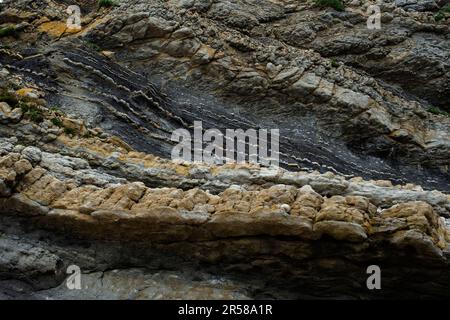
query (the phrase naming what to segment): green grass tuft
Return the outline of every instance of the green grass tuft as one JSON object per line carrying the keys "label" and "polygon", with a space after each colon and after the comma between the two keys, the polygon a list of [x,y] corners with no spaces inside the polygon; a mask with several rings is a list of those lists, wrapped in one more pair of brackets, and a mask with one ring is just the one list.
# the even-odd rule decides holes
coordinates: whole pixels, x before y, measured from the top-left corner
{"label": "green grass tuft", "polygon": [[450,13],[450,4],[441,8],[438,13],[434,16],[435,21],[439,21],[444,19],[448,13],[449,15]]}
{"label": "green grass tuft", "polygon": [[18,106],[21,108],[23,113],[27,118],[36,123],[40,123],[44,120],[44,116],[43,111],[34,105],[21,100],[21,101],[18,102]]}
{"label": "green grass tuft", "polygon": [[65,111],[64,113],[59,106],[51,106],[49,110],[53,115],[57,117],[63,116],[65,115]]}
{"label": "green grass tuft", "polygon": [[63,123],[59,118],[55,117],[54,117],[50,120],[52,123],[52,124],[58,127],[63,127]]}
{"label": "green grass tuft", "polygon": [[443,115],[449,117],[450,117],[450,113],[443,111],[436,107],[432,107],[428,109],[428,113],[429,112],[433,114],[439,115]]}
{"label": "green grass tuft", "polygon": [[76,130],[72,128],[64,127],[64,133],[68,135],[75,135],[76,131]]}
{"label": "green grass tuft", "polygon": [[98,52],[102,51],[101,47],[99,46],[95,43],[88,41],[86,41],[86,46],[93,50]]}
{"label": "green grass tuft", "polygon": [[43,121],[45,119],[41,110],[34,106],[31,106],[26,104],[22,104],[22,109],[27,117],[32,121],[36,123],[39,123]]}
{"label": "green grass tuft", "polygon": [[98,0],[98,8],[105,7],[111,7],[117,5],[115,1],[113,0]]}
{"label": "green grass tuft", "polygon": [[321,7],[329,7],[333,8],[338,11],[344,11],[345,9],[345,7],[342,1],[340,0],[314,0],[315,4]]}
{"label": "green grass tuft", "polygon": [[333,68],[337,68],[341,65],[334,59],[332,59],[331,58],[330,63]]}
{"label": "green grass tuft", "polygon": [[14,94],[7,92],[9,91],[3,90],[5,91],[0,92],[0,102],[6,102],[12,108],[16,108],[19,103],[18,99],[17,98]]}
{"label": "green grass tuft", "polygon": [[11,36],[15,35],[15,28],[12,26],[7,26],[9,27],[0,28],[0,38],[4,37]]}

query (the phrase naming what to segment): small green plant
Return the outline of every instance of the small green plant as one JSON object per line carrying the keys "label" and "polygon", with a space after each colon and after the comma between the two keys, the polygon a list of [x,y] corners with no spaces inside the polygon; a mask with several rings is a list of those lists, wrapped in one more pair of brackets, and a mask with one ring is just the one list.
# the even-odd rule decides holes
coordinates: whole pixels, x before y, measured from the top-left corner
{"label": "small green plant", "polygon": [[28,113],[26,112],[30,111],[31,108],[27,103],[21,102],[20,101],[19,106],[22,110],[23,113]]}
{"label": "small green plant", "polygon": [[30,120],[36,123],[39,123],[43,121],[44,119],[44,117],[42,111],[35,107],[31,106],[29,106],[28,111],[24,114],[29,117]]}
{"label": "small green plant", "polygon": [[8,27],[0,28],[0,38],[3,37],[11,36],[15,35],[15,28],[12,26],[6,26]]}
{"label": "small green plant", "polygon": [[333,68],[337,68],[339,67],[339,63],[334,59],[332,59],[331,58],[330,63]]}
{"label": "small green plant", "polygon": [[344,11],[345,7],[342,1],[340,0],[314,0],[315,4],[321,7],[329,7],[333,8],[338,11]]}
{"label": "small green plant", "polygon": [[445,18],[445,14],[441,12],[438,12],[435,16],[435,18],[434,16],[435,21],[439,21]]}
{"label": "small green plant", "polygon": [[19,103],[19,102],[15,95],[5,90],[1,92],[0,93],[0,102],[7,102],[10,107],[15,108]]}
{"label": "small green plant", "polygon": [[18,105],[21,109],[24,115],[32,121],[36,123],[40,123],[44,120],[44,116],[42,110],[39,109],[39,108],[32,104],[30,104],[24,101],[19,101]]}
{"label": "small green plant", "polygon": [[98,52],[102,50],[97,44],[89,41],[86,41],[86,43],[87,47],[88,47],[93,50]]}
{"label": "small green plant", "polygon": [[98,0],[98,8],[105,7],[111,7],[116,5],[116,2],[113,0]]}
{"label": "small green plant", "polygon": [[450,14],[450,4],[441,8],[438,13],[434,16],[435,21],[439,21],[445,18],[446,16],[446,14]]}
{"label": "small green plant", "polygon": [[433,106],[434,107],[429,108],[428,111],[429,112],[433,114],[439,115],[443,115],[449,117],[450,117],[450,113],[443,111],[438,108]]}
{"label": "small green plant", "polygon": [[60,109],[61,108],[57,106],[53,106],[49,108],[49,112],[53,114],[56,117],[64,116],[66,114]]}
{"label": "small green plant", "polygon": [[428,109],[429,112],[435,114],[440,114],[440,110],[439,109],[435,107],[432,107]]}
{"label": "small green plant", "polygon": [[74,128],[64,127],[64,133],[68,135],[75,135],[76,131]]}
{"label": "small green plant", "polygon": [[58,127],[63,127],[63,123],[59,118],[55,117],[54,117],[50,120],[52,123],[52,124]]}

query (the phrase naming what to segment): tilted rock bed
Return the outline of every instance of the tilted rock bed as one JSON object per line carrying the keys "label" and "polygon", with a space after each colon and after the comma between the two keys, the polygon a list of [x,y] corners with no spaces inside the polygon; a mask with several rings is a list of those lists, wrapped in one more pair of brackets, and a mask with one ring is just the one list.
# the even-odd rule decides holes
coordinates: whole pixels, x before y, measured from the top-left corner
{"label": "tilted rock bed", "polygon": [[[170,132],[179,127],[188,127],[195,120],[202,120],[209,128],[238,127],[246,129],[253,126],[282,128],[280,143],[282,165],[303,170],[331,171],[341,175],[358,175],[370,179],[386,179],[401,184],[412,182],[427,188],[448,191],[449,119],[445,114],[448,98],[448,17],[436,22],[434,18],[439,7],[433,0],[426,10],[399,2],[386,1],[380,4],[383,15],[382,30],[368,30],[366,25],[368,1],[345,2],[345,12],[339,12],[304,2],[256,0],[244,2],[222,1],[121,1],[120,6],[97,11],[90,3],[79,1],[83,14],[83,28],[79,33],[66,32],[66,3],[50,0],[43,0],[31,10],[30,0],[20,0],[5,6],[0,16],[0,23],[9,24],[16,21],[18,42],[11,37],[5,38],[8,48],[0,49],[0,60],[7,70],[35,81],[53,102],[95,124],[113,131],[137,150],[168,157],[170,153]],[[148,82],[164,84],[170,103],[158,103],[162,93]]]}
{"label": "tilted rock bed", "polygon": [[[113,256],[128,246],[141,248],[121,257],[144,266],[150,258],[138,252],[151,252],[152,259],[161,260],[173,267],[177,266],[165,261],[167,255],[204,265],[200,270],[214,270],[214,274],[229,277],[244,287],[248,286],[277,297],[298,297],[309,295],[364,297],[372,295],[364,287],[365,268],[371,264],[380,264],[385,270],[387,290],[381,296],[389,297],[412,288],[407,283],[408,274],[413,274],[421,281],[409,295],[427,297],[447,295],[440,288],[448,284],[449,256],[450,230],[438,212],[448,213],[449,197],[439,192],[422,191],[419,187],[392,186],[388,181],[349,181],[333,174],[293,173],[280,169],[251,166],[244,164],[219,167],[174,162],[120,148],[120,140],[86,138],[60,133],[54,141],[38,143],[39,147],[20,145],[17,140],[27,140],[20,136],[0,139],[0,205],[3,215],[15,217],[38,229],[49,230],[74,241],[121,243]],[[166,187],[148,187],[142,182],[131,182],[124,178],[128,173],[131,177],[151,175],[150,184],[166,183]],[[272,283],[261,287],[257,274],[272,274]],[[4,127],[42,126],[23,119],[18,123],[12,122]],[[339,286],[322,291],[332,276]],[[286,293],[280,289],[285,283],[286,271],[291,280]],[[51,291],[56,296],[65,294],[60,287]],[[381,192],[368,192],[368,197],[357,195],[365,190],[377,190]],[[241,279],[243,270],[249,271],[248,280]],[[119,276],[110,275],[119,282],[125,281]],[[106,295],[111,294],[108,290],[97,288]],[[422,281],[435,284],[427,288]]]}
{"label": "tilted rock bed", "polygon": [[[449,297],[450,199],[448,192],[449,120],[443,111],[448,109],[448,18],[434,20],[437,4],[432,0],[428,8],[387,1],[382,4],[385,33],[366,30],[364,11],[369,3],[346,3],[346,11],[339,12],[296,1],[141,1],[122,1],[119,7],[97,10],[91,4],[83,7],[83,30],[78,33],[66,32],[65,3],[51,0],[17,0],[0,12],[0,24],[14,25],[15,37],[2,38],[0,53],[0,87],[21,101],[0,101],[0,298],[324,298],[412,298]],[[246,164],[211,166],[160,159],[172,146],[170,132],[200,118],[210,127],[282,126],[286,130],[281,142],[282,165],[297,165],[298,172]],[[77,264],[83,272],[84,291],[68,291],[65,282],[67,266]],[[367,290],[368,265],[381,267],[382,290]],[[165,91],[152,84],[162,79]],[[421,182],[423,187],[403,181]],[[63,110],[51,110],[56,103]]]}

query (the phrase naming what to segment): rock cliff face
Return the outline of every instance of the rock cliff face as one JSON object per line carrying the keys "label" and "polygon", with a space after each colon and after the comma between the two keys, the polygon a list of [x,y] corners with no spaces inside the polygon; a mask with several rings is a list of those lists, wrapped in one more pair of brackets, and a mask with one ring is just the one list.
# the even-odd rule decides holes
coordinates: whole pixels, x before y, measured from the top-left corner
{"label": "rock cliff face", "polygon": [[[0,298],[134,298],[194,298],[422,298],[449,297],[450,273],[450,190],[448,167],[450,160],[449,76],[449,17],[444,14],[445,3],[432,1],[381,2],[382,29],[370,31],[366,26],[368,2],[346,2],[344,12],[307,2],[256,0],[235,1],[187,0],[154,1],[128,0],[110,8],[97,8],[97,1],[18,0],[0,4]],[[190,129],[194,121],[203,121],[203,128],[280,128],[281,168],[247,164],[211,165],[170,160],[172,131],[178,128]],[[83,290],[68,290],[65,279],[68,265],[80,266]],[[82,30],[66,29],[67,5],[81,6]],[[369,290],[366,285],[367,267],[374,264],[381,268],[382,290]]]}

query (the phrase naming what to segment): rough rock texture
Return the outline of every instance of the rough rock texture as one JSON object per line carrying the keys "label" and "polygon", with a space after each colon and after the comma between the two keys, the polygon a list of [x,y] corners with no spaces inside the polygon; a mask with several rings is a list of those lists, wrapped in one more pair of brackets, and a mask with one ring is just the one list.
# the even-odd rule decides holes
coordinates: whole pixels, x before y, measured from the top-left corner
{"label": "rough rock texture", "polygon": [[[14,25],[14,36],[0,37],[0,298],[51,298],[154,298],[345,298],[448,297],[450,254],[450,189],[448,167],[450,160],[450,120],[443,110],[449,110],[449,18],[434,21],[442,3],[432,1],[382,2],[382,30],[366,30],[367,3],[347,3],[343,13],[306,2],[257,0],[235,1],[184,0],[158,1],[126,0],[116,7],[97,10],[95,1],[75,1],[83,8],[82,31],[66,30],[66,1],[24,0],[0,4],[0,26]],[[190,128],[194,120],[203,120],[203,128],[280,128],[281,168],[244,164],[210,165],[168,160],[173,143],[169,137],[175,128]],[[83,271],[82,290],[68,290],[65,283],[66,268],[75,263]],[[382,268],[382,290],[367,290],[367,266],[375,264]]]}

